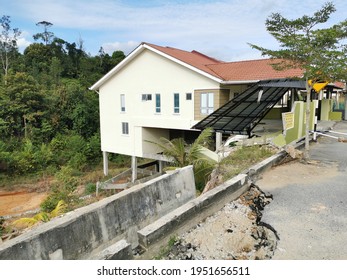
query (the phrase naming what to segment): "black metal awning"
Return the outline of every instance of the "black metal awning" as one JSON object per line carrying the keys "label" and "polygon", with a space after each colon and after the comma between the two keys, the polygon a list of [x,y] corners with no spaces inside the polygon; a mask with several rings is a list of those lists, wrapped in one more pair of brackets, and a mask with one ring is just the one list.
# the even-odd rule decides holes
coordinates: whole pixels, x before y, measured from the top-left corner
{"label": "black metal awning", "polygon": [[202,130],[209,127],[213,128],[215,132],[238,134],[247,134],[249,135],[254,128],[264,117],[276,103],[278,103],[286,92],[291,89],[305,89],[305,82],[300,80],[284,79],[279,79],[273,80],[260,81],[237,96],[192,127],[196,129]]}

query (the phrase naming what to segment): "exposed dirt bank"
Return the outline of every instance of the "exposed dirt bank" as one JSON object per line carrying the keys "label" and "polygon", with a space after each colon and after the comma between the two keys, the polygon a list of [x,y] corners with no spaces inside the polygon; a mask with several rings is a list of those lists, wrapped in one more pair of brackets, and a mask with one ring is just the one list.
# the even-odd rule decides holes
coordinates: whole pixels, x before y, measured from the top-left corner
{"label": "exposed dirt bank", "polygon": [[29,192],[26,190],[19,190],[21,191],[9,192],[3,192],[5,191],[0,192],[0,216],[12,216],[19,215],[28,211],[34,210],[39,208],[41,203],[47,196],[47,192]]}

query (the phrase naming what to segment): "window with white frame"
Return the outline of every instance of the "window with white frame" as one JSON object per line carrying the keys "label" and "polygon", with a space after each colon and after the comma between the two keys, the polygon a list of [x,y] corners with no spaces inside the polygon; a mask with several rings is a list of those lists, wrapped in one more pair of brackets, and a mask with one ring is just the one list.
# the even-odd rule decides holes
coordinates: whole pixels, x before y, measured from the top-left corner
{"label": "window with white frame", "polygon": [[120,96],[121,110],[121,112],[125,112],[125,96],[126,95],[122,94]]}
{"label": "window with white frame", "polygon": [[161,113],[161,98],[160,94],[155,94],[155,107],[156,105],[155,110],[156,113]]}
{"label": "window with white frame", "polygon": [[174,93],[174,113],[177,113],[177,115],[180,111],[180,106],[179,97],[179,93]]}
{"label": "window with white frame", "polygon": [[192,100],[192,93],[186,93],[186,100]]}
{"label": "window with white frame", "polygon": [[128,135],[129,133],[129,126],[128,122],[122,122],[122,134],[124,135]]}
{"label": "window with white frame", "polygon": [[212,93],[202,93],[201,96],[201,105],[200,110],[201,114],[207,114],[205,115],[211,114],[214,110],[214,94]]}

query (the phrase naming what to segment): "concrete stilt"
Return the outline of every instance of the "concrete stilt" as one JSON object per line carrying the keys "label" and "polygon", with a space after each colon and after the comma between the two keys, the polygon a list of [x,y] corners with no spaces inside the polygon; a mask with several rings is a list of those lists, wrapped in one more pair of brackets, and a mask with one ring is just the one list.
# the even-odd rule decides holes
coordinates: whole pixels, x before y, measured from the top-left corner
{"label": "concrete stilt", "polygon": [[220,132],[216,132],[216,151],[221,147],[222,143],[222,133]]}
{"label": "concrete stilt", "polygon": [[137,160],[136,156],[132,156],[132,161],[131,165],[132,171],[132,182],[136,182],[135,181],[137,178]]}
{"label": "concrete stilt", "polygon": [[157,162],[159,163],[158,166],[158,171],[159,173],[163,172],[164,162],[160,160]]}
{"label": "concrete stilt", "polygon": [[109,169],[108,168],[108,152],[104,151],[103,152],[103,171],[105,176],[109,175],[108,174]]}

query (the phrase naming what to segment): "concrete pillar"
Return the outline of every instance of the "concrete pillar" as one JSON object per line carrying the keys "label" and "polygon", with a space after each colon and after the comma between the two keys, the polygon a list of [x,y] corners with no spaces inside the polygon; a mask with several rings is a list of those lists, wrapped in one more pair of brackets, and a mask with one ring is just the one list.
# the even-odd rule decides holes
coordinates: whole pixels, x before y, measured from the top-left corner
{"label": "concrete pillar", "polygon": [[222,144],[222,133],[220,132],[216,132],[216,151],[219,149]]}
{"label": "concrete pillar", "polygon": [[160,160],[158,162],[158,171],[159,173],[163,172],[164,162]]}
{"label": "concrete pillar", "polygon": [[103,151],[103,171],[105,176],[109,175],[108,174],[108,153],[109,152]]}
{"label": "concrete pillar", "polygon": [[137,178],[137,160],[136,156],[132,156],[131,166],[132,172],[132,183],[133,181],[134,183]]}

